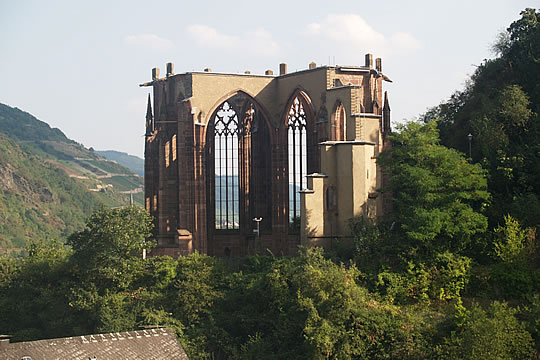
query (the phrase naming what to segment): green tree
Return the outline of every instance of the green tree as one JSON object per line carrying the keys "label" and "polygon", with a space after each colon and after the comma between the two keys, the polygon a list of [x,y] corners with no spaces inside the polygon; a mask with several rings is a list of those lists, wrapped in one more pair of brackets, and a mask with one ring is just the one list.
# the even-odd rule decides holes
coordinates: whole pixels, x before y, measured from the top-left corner
{"label": "green tree", "polygon": [[3,273],[0,282],[0,329],[2,333],[12,335],[14,341],[31,340],[72,335],[76,332],[77,322],[76,314],[69,306],[67,297],[70,287],[76,283],[70,271],[68,259],[70,254],[60,243],[40,241],[31,245],[28,250],[29,255],[25,258],[16,259],[5,257],[0,258],[0,267]]}
{"label": "green tree", "polygon": [[215,259],[197,253],[184,258],[179,258],[178,263],[176,279],[176,285],[178,292],[175,297],[175,305],[177,309],[177,313],[181,320],[186,323],[197,324],[205,317],[209,315],[209,311],[213,303],[223,295],[216,289],[214,274]]}
{"label": "green tree", "polygon": [[519,222],[509,215],[505,217],[505,226],[500,226],[495,229],[495,233],[498,234],[498,239],[495,243],[495,252],[498,258],[505,262],[509,262],[510,263],[516,260],[525,247],[526,231],[521,228]]}
{"label": "green tree", "polygon": [[474,235],[484,232],[487,227],[487,219],[480,211],[489,199],[485,171],[478,165],[470,164],[460,152],[440,145],[436,121],[425,124],[410,122],[400,127],[391,137],[393,148],[381,154],[378,161],[391,176],[391,188],[393,199],[394,220],[409,241],[407,247],[421,251],[427,254],[446,251],[461,251],[468,245]]}
{"label": "green tree", "polygon": [[296,292],[297,304],[306,317],[303,323],[303,334],[310,353],[306,353],[310,359],[348,359],[423,358],[427,357],[428,348],[424,342],[426,340],[419,324],[406,318],[396,307],[380,302],[357,282],[360,276],[359,271],[353,266],[338,265],[324,258],[321,249],[313,249],[301,254],[299,264],[291,270],[295,272],[289,275],[292,286],[291,295]]}
{"label": "green tree", "polygon": [[68,295],[71,307],[79,313],[88,331],[126,331],[135,328],[145,304],[140,294],[143,289],[139,285],[145,273],[145,264],[141,257],[143,249],[151,249],[154,243],[148,240],[151,234],[152,219],[145,209],[137,206],[110,209],[103,207],[89,217],[84,230],[70,235],[67,241],[74,251],[70,259],[72,270],[79,280]]}
{"label": "green tree", "polygon": [[151,230],[153,226],[151,217],[144,208],[137,206],[129,206],[127,207],[110,209],[103,207],[89,217],[84,230],[71,234],[68,239],[67,244],[71,246],[74,252],[74,256],[80,264],[84,264],[93,267],[107,267],[136,256],[142,256],[143,249],[150,250],[154,244],[147,239],[151,236]]}
{"label": "green tree", "polygon": [[470,310],[465,309],[456,316],[456,328],[446,340],[444,345],[438,347],[438,359],[480,359],[514,360],[523,359],[532,359],[534,352],[532,336],[525,330],[525,325],[516,319],[517,310],[510,307],[505,303],[493,302],[486,311],[477,304],[473,304]]}
{"label": "green tree", "polygon": [[426,122],[435,118],[441,118],[438,124],[441,134],[442,143],[447,146],[468,152],[467,134],[472,134],[472,156],[475,161],[483,163],[489,174],[489,190],[492,195],[492,204],[486,213],[489,217],[492,226],[502,222],[505,215],[510,214],[518,219],[523,226],[527,227],[540,225],[540,59],[540,13],[534,9],[528,8],[521,12],[521,18],[513,22],[499,38],[494,47],[497,57],[485,61],[478,66],[464,90],[456,92],[445,102],[427,112],[423,117]]}

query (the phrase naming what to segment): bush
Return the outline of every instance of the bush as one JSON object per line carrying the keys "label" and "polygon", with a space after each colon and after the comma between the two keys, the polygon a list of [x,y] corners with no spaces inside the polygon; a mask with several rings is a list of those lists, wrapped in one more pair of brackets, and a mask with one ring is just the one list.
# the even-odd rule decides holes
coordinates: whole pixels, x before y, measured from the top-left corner
{"label": "bush", "polygon": [[362,257],[371,255],[379,248],[378,244],[380,240],[380,232],[378,228],[371,219],[367,219],[364,217],[354,217],[349,220],[349,224],[354,238],[354,251],[356,257]]}
{"label": "bush", "polygon": [[535,294],[528,297],[529,305],[525,307],[523,312],[525,316],[525,320],[527,325],[527,329],[533,336],[536,342],[536,349],[540,348],[540,294]]}
{"label": "bush", "polygon": [[510,307],[506,304],[494,301],[486,311],[477,304],[473,304],[469,311],[458,312],[455,321],[455,330],[436,349],[438,359],[468,359],[472,360],[479,359],[495,359],[506,360],[531,359],[534,353],[533,340],[530,333],[526,331],[524,324],[519,322],[515,316],[518,310]]}
{"label": "bush", "polygon": [[449,252],[445,252],[436,256],[435,270],[434,273],[435,274],[433,290],[438,293],[439,299],[444,300],[449,300],[461,297],[461,293],[469,282],[470,271],[471,267],[471,259],[467,257],[456,255]]}
{"label": "bush", "polygon": [[310,251],[300,256],[299,263],[293,273],[287,274],[291,284],[290,295],[296,294],[298,309],[306,316],[303,326],[303,333],[308,350],[307,359],[345,359],[349,358],[362,359],[374,359],[424,357],[426,347],[421,332],[422,326],[408,321],[396,307],[377,302],[367,290],[356,283],[359,273],[355,267],[346,268],[323,258],[321,251]]}
{"label": "bush", "polygon": [[508,299],[522,299],[532,292],[534,283],[533,274],[524,264],[519,264],[501,263],[493,266],[492,271],[492,278],[496,293],[501,297]]}
{"label": "bush", "polygon": [[411,295],[415,298],[426,301],[429,299],[434,300],[449,300],[459,298],[462,292],[469,281],[471,265],[471,259],[467,257],[454,254],[447,251],[436,255],[429,265],[422,263],[417,265],[409,261],[410,289]]}
{"label": "bush", "polygon": [[381,296],[382,295],[385,300],[391,303],[403,304],[407,302],[411,299],[409,286],[410,280],[405,274],[387,271],[382,271],[377,276],[377,284],[376,282],[377,290]]}
{"label": "bush", "polygon": [[523,250],[525,245],[526,231],[522,229],[518,221],[509,215],[505,216],[505,226],[500,226],[495,229],[495,233],[498,234],[498,239],[495,243],[495,253],[499,259],[505,262],[515,262],[515,261]]}

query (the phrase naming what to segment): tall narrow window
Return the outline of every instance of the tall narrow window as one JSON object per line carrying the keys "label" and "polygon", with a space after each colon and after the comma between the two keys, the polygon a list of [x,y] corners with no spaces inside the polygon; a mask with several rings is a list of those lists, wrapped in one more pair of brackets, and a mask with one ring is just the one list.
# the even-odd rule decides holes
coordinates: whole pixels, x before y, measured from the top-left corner
{"label": "tall narrow window", "polygon": [[168,167],[169,167],[170,155],[170,143],[168,140],[165,144],[164,150],[164,154],[165,166]]}
{"label": "tall narrow window", "polygon": [[215,229],[239,229],[239,188],[238,155],[239,151],[238,147],[239,123],[237,114],[228,102],[224,102],[216,113],[214,123],[215,185]]}
{"label": "tall narrow window", "polygon": [[332,136],[334,141],[344,141],[346,138],[346,130],[345,126],[346,122],[345,115],[345,110],[343,105],[339,104],[336,108],[333,118],[332,125],[333,132]]}
{"label": "tall narrow window", "polygon": [[306,188],[307,162],[307,146],[306,123],[306,116],[303,104],[297,96],[293,101],[289,110],[287,119],[288,127],[288,161],[289,167],[288,171],[289,177],[289,219],[292,229],[296,230],[300,224],[300,197],[299,190]]}
{"label": "tall narrow window", "polygon": [[172,151],[172,161],[175,162],[177,158],[176,140],[176,134],[172,136],[171,144],[172,148],[171,153]]}

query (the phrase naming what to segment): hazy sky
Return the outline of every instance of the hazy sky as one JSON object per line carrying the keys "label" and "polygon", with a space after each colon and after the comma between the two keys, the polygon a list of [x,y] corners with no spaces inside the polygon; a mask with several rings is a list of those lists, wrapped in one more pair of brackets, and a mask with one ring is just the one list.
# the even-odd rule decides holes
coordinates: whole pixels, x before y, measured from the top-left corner
{"label": "hazy sky", "polygon": [[519,17],[520,11],[527,7],[539,8],[540,0],[456,0],[452,1],[418,0],[365,1],[361,0],[309,1],[145,1],[50,1],[0,0],[0,102],[21,108],[62,131],[70,138],[99,150],[112,149],[142,156],[144,149],[144,124],[148,89],[137,85],[150,80],[152,67],[159,67],[164,75],[166,62],[174,62],[176,74],[211,67],[214,71],[263,73],[268,68],[278,72],[279,62],[286,62],[290,72],[307,68],[312,60],[318,64],[363,65],[365,52],[383,58],[383,70],[394,82],[384,84],[389,93],[393,122],[414,118],[463,87],[465,80],[484,59],[492,57],[490,49],[498,34]]}

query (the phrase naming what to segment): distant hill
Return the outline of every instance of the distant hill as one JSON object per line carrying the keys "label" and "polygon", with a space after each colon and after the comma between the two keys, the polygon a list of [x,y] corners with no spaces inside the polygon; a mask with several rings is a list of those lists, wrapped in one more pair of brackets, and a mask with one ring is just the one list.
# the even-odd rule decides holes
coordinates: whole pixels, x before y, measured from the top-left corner
{"label": "distant hill", "polygon": [[46,123],[37,119],[32,115],[17,108],[13,108],[7,105],[0,103],[0,131],[10,138],[15,140],[32,141],[41,141],[45,140],[50,141],[56,141],[76,144],[73,140],[68,139],[62,131],[56,128],[52,128]]}
{"label": "distant hill", "polygon": [[123,166],[128,168],[141,176],[144,176],[144,160],[136,156],[132,155],[126,153],[113,150],[105,150],[101,151],[95,151],[100,155],[108,159],[116,162]]}
{"label": "distant hill", "polygon": [[0,104],[0,253],[22,252],[28,243],[41,239],[54,239],[63,241],[71,232],[82,229],[85,219],[101,204],[108,206],[121,206],[129,204],[131,191],[134,196],[134,201],[143,204],[143,181],[142,177],[123,166],[106,158],[66,137],[62,131],[54,128],[19,109]]}

